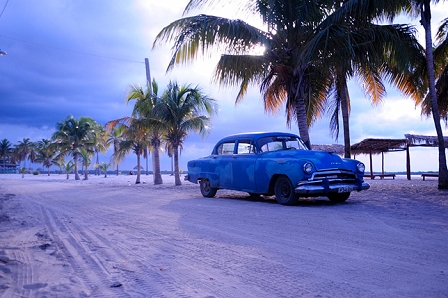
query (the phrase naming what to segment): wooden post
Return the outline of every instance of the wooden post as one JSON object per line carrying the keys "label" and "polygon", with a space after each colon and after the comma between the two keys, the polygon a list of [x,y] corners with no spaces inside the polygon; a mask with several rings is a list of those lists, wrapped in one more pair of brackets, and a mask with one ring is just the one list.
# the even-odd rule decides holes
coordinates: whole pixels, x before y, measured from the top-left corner
{"label": "wooden post", "polygon": [[406,149],[406,168],[407,176],[407,180],[411,180],[411,170],[410,159],[410,155],[409,144],[407,144]]}

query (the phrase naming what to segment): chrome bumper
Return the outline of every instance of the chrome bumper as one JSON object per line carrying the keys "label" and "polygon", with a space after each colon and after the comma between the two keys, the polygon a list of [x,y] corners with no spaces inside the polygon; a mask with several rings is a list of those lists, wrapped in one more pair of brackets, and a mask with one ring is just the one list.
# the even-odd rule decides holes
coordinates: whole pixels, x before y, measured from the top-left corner
{"label": "chrome bumper", "polygon": [[359,191],[366,190],[370,188],[369,184],[364,182],[360,183],[345,183],[347,182],[329,183],[327,179],[327,181],[321,181],[317,184],[316,181],[310,182],[300,182],[295,189],[295,193],[299,195],[324,195],[330,193],[345,193],[353,191]]}

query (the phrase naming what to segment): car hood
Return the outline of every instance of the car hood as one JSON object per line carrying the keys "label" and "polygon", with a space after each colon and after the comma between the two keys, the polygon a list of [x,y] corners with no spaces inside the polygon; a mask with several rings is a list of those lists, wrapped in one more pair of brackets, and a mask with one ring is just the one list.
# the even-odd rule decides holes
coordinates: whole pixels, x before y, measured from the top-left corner
{"label": "car hood", "polygon": [[344,162],[341,157],[334,153],[326,152],[322,151],[304,150],[285,150],[281,151],[278,151],[262,153],[264,158],[279,158],[294,159],[306,161],[313,163],[317,170],[323,169],[334,168],[338,168],[343,167]]}

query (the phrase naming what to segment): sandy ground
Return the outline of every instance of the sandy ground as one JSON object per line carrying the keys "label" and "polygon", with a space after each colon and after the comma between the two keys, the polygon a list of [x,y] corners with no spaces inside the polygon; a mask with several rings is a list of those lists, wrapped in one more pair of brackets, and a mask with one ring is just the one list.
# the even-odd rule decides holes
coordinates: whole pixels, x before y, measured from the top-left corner
{"label": "sandy ground", "polygon": [[326,198],[301,200],[298,206],[281,206],[271,198],[255,199],[241,192],[219,191],[216,198],[202,198],[197,185],[186,182],[175,188],[172,176],[164,176],[164,185],[151,185],[152,176],[142,175],[143,184],[135,185],[135,176],[92,176],[86,181],[75,181],[73,175],[67,181],[64,175],[41,176],[0,175],[0,297],[308,297],[448,297],[448,192],[438,191],[436,179],[424,181],[418,176],[413,180],[365,180],[372,184],[370,190],[353,194],[345,204],[331,204]]}

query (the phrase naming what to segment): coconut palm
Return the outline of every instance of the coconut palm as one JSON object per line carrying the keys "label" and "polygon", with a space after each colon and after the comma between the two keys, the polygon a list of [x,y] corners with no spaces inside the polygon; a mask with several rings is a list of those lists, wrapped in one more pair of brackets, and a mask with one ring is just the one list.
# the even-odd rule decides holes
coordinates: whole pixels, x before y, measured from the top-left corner
{"label": "coconut palm", "polygon": [[35,162],[43,164],[44,167],[47,167],[48,171],[48,176],[50,176],[50,167],[53,165],[59,166],[59,163],[57,159],[58,157],[57,150],[56,152],[55,147],[51,142],[51,140],[47,139],[42,139],[42,140],[35,143],[35,145],[36,157]]}
{"label": "coconut palm", "polygon": [[[328,15],[319,25],[314,36],[303,48],[302,59],[308,61],[319,62],[322,66],[328,68],[327,77],[320,79],[327,85],[318,96],[322,100],[330,104],[331,118],[330,127],[336,139],[339,133],[339,113],[342,113],[344,133],[345,157],[351,158],[350,147],[349,121],[350,103],[347,81],[352,77],[357,77],[373,104],[377,104],[385,97],[385,87],[382,80],[385,78],[408,96],[416,96],[418,89],[413,79],[415,67],[422,61],[422,48],[415,39],[413,27],[406,25],[377,25],[372,21],[382,17],[378,2],[362,1],[340,1],[335,3],[335,7],[332,14]],[[363,16],[353,17],[353,11],[363,11]]]}
{"label": "coconut palm", "polygon": [[[260,16],[265,26],[265,30],[254,27],[241,20],[235,20],[202,14],[177,20],[167,26],[158,34],[154,43],[154,47],[165,41],[174,41],[173,55],[168,67],[168,71],[176,64],[189,62],[197,57],[201,53],[205,53],[214,48],[224,48],[225,52],[221,57],[216,67],[214,79],[222,85],[238,85],[240,89],[235,102],[239,102],[245,95],[249,85],[254,84],[259,85],[265,104],[265,110],[269,112],[276,112],[286,102],[287,123],[289,126],[294,119],[297,123],[300,135],[307,145],[311,147],[308,129],[311,124],[324,110],[323,104],[317,100],[317,93],[323,89],[320,78],[325,76],[320,72],[326,72],[325,68],[299,59],[302,47],[312,38],[318,25],[325,17],[327,12],[333,8],[334,2],[322,0],[311,1],[246,1],[247,7],[250,13]],[[185,13],[192,9],[217,2],[210,0],[191,0],[185,9]],[[262,55],[253,54],[254,48],[261,46],[266,49]]]}
{"label": "coconut palm", "polygon": [[[433,45],[431,33],[431,11],[430,0],[416,0],[417,6],[420,10],[421,16],[420,22],[425,30],[425,40],[426,58],[428,73],[428,84],[429,88],[428,90],[432,111],[438,111],[436,112],[432,112],[438,139],[439,159],[439,170],[438,189],[448,189],[448,170],[447,163],[444,140],[441,126],[440,119],[435,80],[435,71],[434,66]],[[436,3],[439,1],[432,1]]]}
{"label": "coconut palm", "polygon": [[[107,142],[107,146],[108,148],[111,144],[113,147],[113,155],[111,156],[116,156],[119,148],[119,144],[122,139],[122,135],[124,130],[124,126],[118,126],[113,128],[109,133],[108,131],[108,137],[106,141]],[[119,173],[119,162],[115,162],[113,158],[111,158],[112,162],[116,164],[116,174],[118,177]]]}
{"label": "coconut palm", "polygon": [[[436,85],[437,98],[440,116],[448,125],[448,57],[448,18],[443,20],[438,30],[436,37],[436,44],[434,50],[435,76],[437,80]],[[430,116],[432,112],[431,101],[428,93],[423,101],[421,97],[417,104],[421,103],[422,107],[422,115]],[[424,67],[424,71],[426,74],[426,67]]]}
{"label": "coconut palm", "polygon": [[75,164],[72,159],[68,161],[62,160],[59,164],[60,166],[66,174],[66,179],[69,179],[69,174],[74,168]]}
{"label": "coconut palm", "polygon": [[10,159],[12,155],[13,149],[12,144],[6,139],[4,139],[0,141],[0,159],[2,159],[4,172],[6,172],[6,161]]}
{"label": "coconut palm", "polygon": [[108,167],[112,164],[107,164],[103,162],[97,167],[103,171],[105,179],[107,177],[107,173]]}
{"label": "coconut palm", "polygon": [[[133,113],[133,117],[146,118],[151,117],[152,110],[159,101],[158,92],[158,85],[154,78],[151,85],[147,84],[145,91],[140,85],[132,85],[128,94],[126,101],[128,103],[132,100],[136,101],[134,105]],[[149,129],[150,148],[153,154],[153,168],[154,184],[163,184],[161,173],[160,158],[160,147],[162,143],[162,136],[163,126],[160,126],[158,122],[149,121],[147,124]]]}
{"label": "coconut palm", "polygon": [[[23,140],[18,143],[15,147],[16,156],[19,163],[24,160],[24,165],[22,166],[26,168],[26,160],[27,158],[33,160],[34,160],[35,156],[34,150],[33,147],[34,146],[33,142],[31,142],[29,138],[23,138]],[[33,153],[30,152],[34,151],[33,152]]]}
{"label": "coconut palm", "polygon": [[95,148],[94,150],[84,148],[80,148],[79,153],[79,159],[81,163],[82,167],[83,172],[84,170],[84,180],[88,180],[88,169],[92,161],[92,158],[95,154],[96,152]]}
{"label": "coconut palm", "polygon": [[75,180],[80,180],[78,169],[78,160],[80,153],[80,149],[83,148],[89,149],[94,147],[95,143],[95,132],[92,127],[92,118],[82,117],[76,119],[72,116],[71,116],[61,122],[57,123],[57,129],[52,138],[55,142],[60,153],[63,156],[71,155],[74,163]]}
{"label": "coconut palm", "polygon": [[203,94],[199,88],[190,85],[180,86],[175,82],[170,82],[162,96],[162,100],[152,109],[155,116],[154,120],[159,122],[165,126],[164,135],[164,140],[172,149],[174,161],[174,165],[175,185],[181,185],[179,166],[179,149],[181,150],[185,139],[190,132],[198,132],[203,135],[208,131],[209,116],[214,114],[217,107],[214,100]]}
{"label": "coconut palm", "polygon": [[[428,102],[430,103],[431,111],[439,111],[436,113],[431,113],[433,117],[437,134],[439,150],[439,174],[438,189],[448,189],[448,172],[444,141],[440,121],[440,113],[437,98],[435,79],[435,62],[433,54],[433,46],[431,32],[431,2],[436,3],[440,1],[420,0],[414,1],[402,0],[380,1],[362,1],[352,1],[346,2],[350,5],[344,5],[345,11],[341,14],[335,17],[339,17],[347,12],[352,18],[357,19],[365,18],[365,13],[368,11],[374,12],[375,16],[381,16],[391,20],[398,14],[404,11],[412,16],[416,16],[420,15],[420,22],[425,30],[425,54],[422,56],[426,65],[426,71],[422,71],[422,67],[408,70],[415,73],[415,76],[409,76],[405,73],[403,82],[408,82],[409,79],[413,79],[414,83],[413,90],[411,91],[405,87],[409,93],[405,92],[405,94],[412,95],[414,99],[422,96],[423,88],[426,83]],[[401,47],[398,55],[408,58],[406,54],[407,47]],[[446,59],[446,53],[441,52],[442,59]],[[394,80],[399,80],[403,78],[398,75]]]}
{"label": "coconut palm", "polygon": [[137,160],[137,171],[136,184],[140,184],[141,166],[141,157],[144,152],[145,148],[147,148],[149,144],[149,138],[148,140],[149,131],[146,119],[141,119],[129,117],[122,118],[110,121],[105,125],[106,130],[110,132],[116,127],[121,127],[123,130],[122,136],[122,140],[119,142],[117,151],[113,154],[113,158],[116,163],[118,163],[123,160],[125,156],[129,154],[131,151],[136,154]]}
{"label": "coconut palm", "polygon": [[[92,119],[92,128],[94,131],[94,154],[96,157],[96,165],[100,164],[99,163],[99,153],[101,153],[105,154],[109,144],[107,141],[108,136],[103,126],[98,124],[97,122]],[[100,175],[100,170],[98,166],[96,166],[95,171],[95,175]]]}

